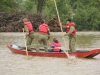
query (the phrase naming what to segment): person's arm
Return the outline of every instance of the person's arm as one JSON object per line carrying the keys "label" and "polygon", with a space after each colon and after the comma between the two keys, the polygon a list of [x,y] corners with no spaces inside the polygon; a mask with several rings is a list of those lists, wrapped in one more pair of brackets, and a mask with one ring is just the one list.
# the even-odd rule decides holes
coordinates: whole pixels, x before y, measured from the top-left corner
{"label": "person's arm", "polygon": [[71,34],[74,30],[74,26],[71,26],[69,32],[64,35],[65,36],[67,36]]}
{"label": "person's arm", "polygon": [[27,35],[28,34],[29,34],[28,26],[26,25],[24,27]]}
{"label": "person's arm", "polygon": [[48,39],[50,39],[50,29],[48,27]]}
{"label": "person's arm", "polygon": [[62,26],[62,28],[66,28],[66,26]]}
{"label": "person's arm", "polygon": [[50,35],[50,29],[48,27],[48,35]]}

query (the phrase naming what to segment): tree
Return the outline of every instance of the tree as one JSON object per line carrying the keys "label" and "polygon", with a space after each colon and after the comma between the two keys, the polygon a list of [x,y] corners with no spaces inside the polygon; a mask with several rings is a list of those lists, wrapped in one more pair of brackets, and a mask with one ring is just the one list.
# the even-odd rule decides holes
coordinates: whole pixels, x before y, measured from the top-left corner
{"label": "tree", "polygon": [[31,13],[36,13],[37,7],[37,0],[32,1],[34,0],[26,0],[25,2],[24,0],[23,7],[22,11],[24,12]]}
{"label": "tree", "polygon": [[41,14],[42,13],[42,9],[44,4],[44,0],[38,0],[37,11],[38,14]]}
{"label": "tree", "polygon": [[[100,20],[99,22],[100,16],[100,0],[62,0],[64,1],[60,0],[56,0],[57,5],[59,13],[60,19],[61,17],[61,22],[64,22],[65,24],[66,19],[71,18],[73,18],[73,21],[75,21],[77,28],[77,30],[100,30]],[[0,12],[22,12],[33,13],[31,14],[37,13],[45,17],[45,19],[49,20],[55,17],[57,17],[56,9],[54,4],[54,0],[0,0]]]}
{"label": "tree", "polygon": [[23,1],[24,0],[0,0],[0,11],[3,12],[15,12],[20,10],[20,8],[19,8],[21,4]]}
{"label": "tree", "polygon": [[76,8],[73,10],[75,11],[75,15],[73,20],[76,22],[77,28],[79,30],[99,30],[100,26],[99,27],[100,21],[99,23],[100,16],[100,12],[99,14],[100,10],[99,11],[100,7],[99,9],[100,4],[99,6],[100,0],[94,0],[96,1],[92,0],[77,0],[76,3],[77,1]]}
{"label": "tree", "polygon": [[45,0],[26,0],[24,3],[23,7],[23,11],[30,13],[35,13],[42,14],[43,7],[45,2]]}

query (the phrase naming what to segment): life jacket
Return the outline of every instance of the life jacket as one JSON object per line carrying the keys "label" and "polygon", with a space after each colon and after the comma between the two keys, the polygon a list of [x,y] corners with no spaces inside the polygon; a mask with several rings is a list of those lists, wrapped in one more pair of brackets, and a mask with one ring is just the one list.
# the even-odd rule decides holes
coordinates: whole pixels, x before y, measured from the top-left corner
{"label": "life jacket", "polygon": [[24,25],[28,26],[29,33],[33,31],[34,31],[33,28],[32,23],[30,22],[25,22]]}
{"label": "life jacket", "polygon": [[76,33],[76,31],[75,24],[72,22],[66,25],[66,33],[68,33],[70,29],[71,26],[74,26],[74,30],[73,31],[70,35],[70,36],[74,36]]}
{"label": "life jacket", "polygon": [[47,24],[43,23],[45,24],[41,24],[39,29],[39,33],[42,34],[47,34],[48,32],[48,28],[49,28]]}
{"label": "life jacket", "polygon": [[61,47],[60,49],[61,45],[60,43],[56,43],[54,42],[50,45],[53,46],[54,46],[52,51],[55,52],[60,52],[60,51]]}

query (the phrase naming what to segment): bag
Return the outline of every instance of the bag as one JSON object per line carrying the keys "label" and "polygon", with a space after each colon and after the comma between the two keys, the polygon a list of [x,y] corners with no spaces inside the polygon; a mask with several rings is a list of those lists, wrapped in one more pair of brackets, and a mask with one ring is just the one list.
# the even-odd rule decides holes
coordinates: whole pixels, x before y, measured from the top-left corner
{"label": "bag", "polygon": [[19,49],[19,47],[15,45],[10,46],[15,49]]}

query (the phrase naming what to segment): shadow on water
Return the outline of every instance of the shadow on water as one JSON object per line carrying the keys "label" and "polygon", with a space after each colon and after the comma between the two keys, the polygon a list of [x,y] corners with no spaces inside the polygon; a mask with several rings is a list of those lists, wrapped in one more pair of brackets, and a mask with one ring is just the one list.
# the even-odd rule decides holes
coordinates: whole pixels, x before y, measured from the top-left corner
{"label": "shadow on water", "polygon": [[94,60],[92,61],[96,60],[100,60],[98,59],[94,57],[95,58],[79,58],[77,59],[86,60]]}

